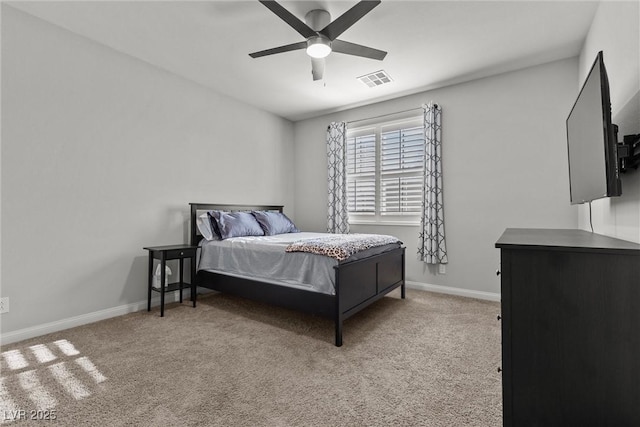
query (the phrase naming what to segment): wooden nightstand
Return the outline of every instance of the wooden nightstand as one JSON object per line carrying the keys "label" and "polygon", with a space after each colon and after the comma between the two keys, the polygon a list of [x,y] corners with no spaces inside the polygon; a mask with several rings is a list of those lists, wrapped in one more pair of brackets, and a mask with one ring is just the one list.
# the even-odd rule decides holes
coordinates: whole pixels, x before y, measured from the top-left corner
{"label": "wooden nightstand", "polygon": [[[180,294],[180,301],[182,304],[183,298],[183,289],[190,286],[191,292],[191,299],[193,303],[193,307],[196,307],[196,300],[195,271],[197,247],[184,244],[173,245],[150,247],[142,248],[149,251],[148,290],[148,311],[151,311],[151,299],[152,291],[160,292],[161,298],[161,307],[160,316],[164,317],[164,307],[165,293],[179,290]],[[179,259],[180,264],[179,273],[179,281],[174,283],[169,284],[165,283],[165,274],[166,260]],[[154,258],[160,261],[161,281],[160,289],[152,287]],[[184,258],[190,259],[191,283],[184,283]]]}

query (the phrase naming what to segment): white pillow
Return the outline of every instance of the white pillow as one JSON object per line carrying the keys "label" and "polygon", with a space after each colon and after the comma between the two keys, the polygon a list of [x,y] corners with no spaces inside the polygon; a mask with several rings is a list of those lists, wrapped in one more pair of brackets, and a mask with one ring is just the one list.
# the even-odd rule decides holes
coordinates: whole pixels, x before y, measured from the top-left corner
{"label": "white pillow", "polygon": [[218,236],[214,234],[211,225],[208,215],[208,211],[203,213],[196,218],[196,224],[202,236],[207,240],[219,240]]}

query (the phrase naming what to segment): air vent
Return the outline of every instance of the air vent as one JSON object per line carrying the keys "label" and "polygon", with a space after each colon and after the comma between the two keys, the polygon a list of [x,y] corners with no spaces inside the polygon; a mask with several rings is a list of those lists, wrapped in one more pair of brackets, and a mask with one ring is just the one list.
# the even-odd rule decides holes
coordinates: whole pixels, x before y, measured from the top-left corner
{"label": "air vent", "polygon": [[390,76],[383,70],[380,70],[373,73],[361,76],[357,78],[360,81],[365,84],[369,87],[376,87],[385,84],[390,83],[392,80]]}

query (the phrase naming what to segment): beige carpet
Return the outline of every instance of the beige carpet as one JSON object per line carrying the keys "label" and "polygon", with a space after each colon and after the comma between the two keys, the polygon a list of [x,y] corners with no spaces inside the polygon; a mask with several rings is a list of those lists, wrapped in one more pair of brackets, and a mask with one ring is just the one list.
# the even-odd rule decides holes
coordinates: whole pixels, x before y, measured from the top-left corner
{"label": "beige carpet", "polygon": [[[344,345],[338,348],[333,345],[333,324],[328,320],[218,294],[201,298],[196,309],[187,304],[169,304],[162,319],[157,309],[139,312],[2,347],[0,409],[4,425],[126,426],[501,426],[500,332],[497,319],[500,304],[407,289],[407,300],[400,300],[398,290],[344,323]],[[47,412],[34,412],[39,407],[50,407],[55,421],[29,421],[32,416],[46,417]]]}

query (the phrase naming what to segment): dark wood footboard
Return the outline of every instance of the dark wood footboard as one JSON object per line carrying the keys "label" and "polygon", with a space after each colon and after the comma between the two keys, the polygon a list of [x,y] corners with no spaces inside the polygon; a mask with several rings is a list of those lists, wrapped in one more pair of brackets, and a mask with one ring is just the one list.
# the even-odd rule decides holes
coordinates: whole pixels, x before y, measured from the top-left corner
{"label": "dark wood footboard", "polygon": [[398,248],[391,251],[356,261],[340,264],[335,267],[336,271],[335,289],[336,295],[335,302],[336,306],[335,327],[335,346],[342,346],[342,324],[344,320],[360,311],[395,289],[401,286],[401,297],[405,299],[405,273],[404,264],[405,248]]}

